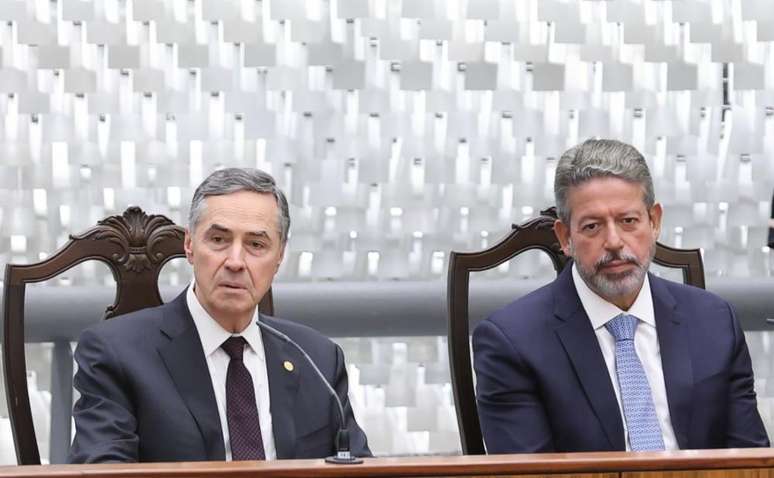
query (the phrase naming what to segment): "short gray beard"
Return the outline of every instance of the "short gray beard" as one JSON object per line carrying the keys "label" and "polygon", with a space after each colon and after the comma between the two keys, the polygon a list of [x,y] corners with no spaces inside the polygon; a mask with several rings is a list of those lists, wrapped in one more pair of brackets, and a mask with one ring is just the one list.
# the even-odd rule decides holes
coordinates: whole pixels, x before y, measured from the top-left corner
{"label": "short gray beard", "polygon": [[[625,250],[617,253],[608,252],[593,265],[593,270],[586,269],[578,260],[574,261],[580,276],[589,287],[601,297],[610,302],[614,303],[615,299],[638,293],[643,284],[650,265],[655,254],[655,242],[651,245],[649,257],[641,265],[636,256]],[[635,270],[614,274],[601,274],[598,269],[615,260],[626,261],[636,266]],[[570,241],[569,248],[570,255],[575,259],[575,252],[574,245]]]}

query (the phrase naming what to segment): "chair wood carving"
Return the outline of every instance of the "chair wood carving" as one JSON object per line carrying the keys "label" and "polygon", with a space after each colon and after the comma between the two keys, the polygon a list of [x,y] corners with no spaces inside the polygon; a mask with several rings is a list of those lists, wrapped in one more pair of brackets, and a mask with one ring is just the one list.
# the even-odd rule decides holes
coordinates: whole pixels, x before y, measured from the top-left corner
{"label": "chair wood carving", "polygon": [[[469,287],[470,273],[492,269],[528,250],[537,249],[548,254],[558,275],[570,260],[563,253],[553,230],[553,224],[557,217],[555,206],[541,212],[541,216],[512,227],[512,232],[500,242],[483,251],[466,253],[454,252],[450,253],[447,297],[449,318],[447,334],[453,390],[463,454],[485,454],[485,449],[477,412],[471,360],[469,316]],[[665,267],[681,269],[685,283],[701,288],[705,288],[703,265],[700,249],[678,249],[657,243],[655,256],[653,262]]]}
{"label": "chair wood carving", "polygon": [[[39,263],[24,265],[8,264],[5,269],[3,358],[6,392],[12,431],[18,463],[22,465],[40,464],[40,456],[36,440],[27,386],[24,330],[25,288],[27,284],[48,280],[85,261],[99,260],[108,266],[116,282],[115,301],[105,309],[104,319],[163,304],[158,287],[159,274],[165,263],[174,258],[184,257],[184,229],[163,215],[148,215],[138,207],[130,207],[121,215],[111,216],[98,222],[96,226],[81,234],[71,235],[69,241],[51,257]],[[70,435],[70,413],[52,414],[51,435],[51,462],[61,462],[66,457]],[[58,401],[63,402],[59,406],[71,411],[72,389],[69,379],[72,375],[72,357],[69,340],[59,344],[55,343],[54,355],[64,359],[52,380],[64,380],[63,376],[67,374],[69,394],[52,399],[52,404]],[[260,312],[271,315],[274,311],[270,289],[259,305]]]}

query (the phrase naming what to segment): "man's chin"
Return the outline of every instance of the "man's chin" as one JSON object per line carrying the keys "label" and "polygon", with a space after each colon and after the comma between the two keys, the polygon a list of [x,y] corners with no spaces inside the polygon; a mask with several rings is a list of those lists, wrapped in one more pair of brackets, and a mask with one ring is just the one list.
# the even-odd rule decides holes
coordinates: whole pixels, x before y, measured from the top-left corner
{"label": "man's chin", "polygon": [[638,278],[638,269],[634,268],[617,271],[607,271],[603,270],[598,272],[596,276],[604,278],[602,280],[606,281],[610,283],[622,283],[629,282],[636,283]]}
{"label": "man's chin", "polygon": [[256,306],[254,303],[246,301],[219,301],[216,306],[219,313],[225,316],[241,316],[252,312]]}
{"label": "man's chin", "polygon": [[593,279],[594,288],[599,295],[611,301],[617,298],[628,296],[639,291],[644,281],[644,274],[640,278],[636,271],[628,271],[623,273],[607,274],[599,274]]}
{"label": "man's chin", "polygon": [[224,310],[228,310],[232,309],[238,311],[244,311],[255,307],[256,303],[249,292],[243,289],[236,289],[225,292],[219,293],[216,300],[218,308]]}

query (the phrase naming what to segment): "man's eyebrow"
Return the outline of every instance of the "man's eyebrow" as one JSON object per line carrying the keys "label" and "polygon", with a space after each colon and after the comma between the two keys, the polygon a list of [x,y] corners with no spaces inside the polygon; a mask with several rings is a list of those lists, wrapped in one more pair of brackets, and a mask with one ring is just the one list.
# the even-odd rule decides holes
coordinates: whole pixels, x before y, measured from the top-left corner
{"label": "man's eyebrow", "polygon": [[213,230],[219,232],[232,232],[227,227],[220,225],[216,223],[212,223],[209,227],[207,231],[208,232]]}
{"label": "man's eyebrow", "polygon": [[[582,216],[578,216],[578,222],[581,223],[587,221],[596,221],[602,219],[605,214],[599,213],[593,212],[595,213],[588,213]],[[632,209],[623,211],[614,217],[619,217],[635,215],[641,216],[648,213],[642,211],[638,209]]]}
{"label": "man's eyebrow", "polygon": [[[206,232],[208,233],[213,232],[232,233],[231,229],[216,223],[212,223],[208,228]],[[257,237],[261,238],[265,238],[271,240],[270,234],[266,231],[262,230],[256,231],[250,231],[245,234],[248,236]]]}
{"label": "man's eyebrow", "polygon": [[271,239],[270,235],[266,231],[260,230],[262,231],[251,231],[246,234],[250,236],[255,236],[268,239]]}
{"label": "man's eyebrow", "polygon": [[578,222],[580,223],[585,222],[591,220],[598,220],[602,217],[601,216],[600,214],[592,213],[590,214],[586,214],[578,217]]}

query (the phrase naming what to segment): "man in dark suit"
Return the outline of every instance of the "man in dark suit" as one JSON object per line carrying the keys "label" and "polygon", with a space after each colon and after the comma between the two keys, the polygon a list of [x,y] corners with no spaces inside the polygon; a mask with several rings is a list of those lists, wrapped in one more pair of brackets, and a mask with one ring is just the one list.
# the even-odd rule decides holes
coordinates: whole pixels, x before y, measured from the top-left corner
{"label": "man in dark suit", "polygon": [[341,421],[336,403],[310,365],[293,346],[264,329],[265,324],[289,336],[306,351],[341,398],[353,455],[370,456],[365,435],[354,419],[347,395],[347,377],[342,350],[327,338],[305,326],[258,314],[257,305],[269,288],[283,257],[290,223],[287,200],[270,175],[257,170],[232,168],[214,172],[197,189],[193,197],[184,247],[194,273],[194,283],[170,303],[106,321],[88,329],[82,335],[75,354],[78,370],[73,383],[81,395],[74,408],[76,432],[68,460],[73,463],[96,462],[172,461],[316,458],[332,455]]}
{"label": "man in dark suit", "polygon": [[658,278],[648,273],[661,223],[662,209],[655,201],[651,176],[643,156],[629,145],[609,140],[590,140],[565,152],[556,169],[555,192],[559,218],[554,228],[564,253],[574,259],[556,280],[505,307],[478,325],[473,334],[474,361],[477,378],[477,404],[486,446],[489,453],[688,449],[769,446],[768,438],[757,409],[750,358],[742,331],[730,305],[710,292]]}

